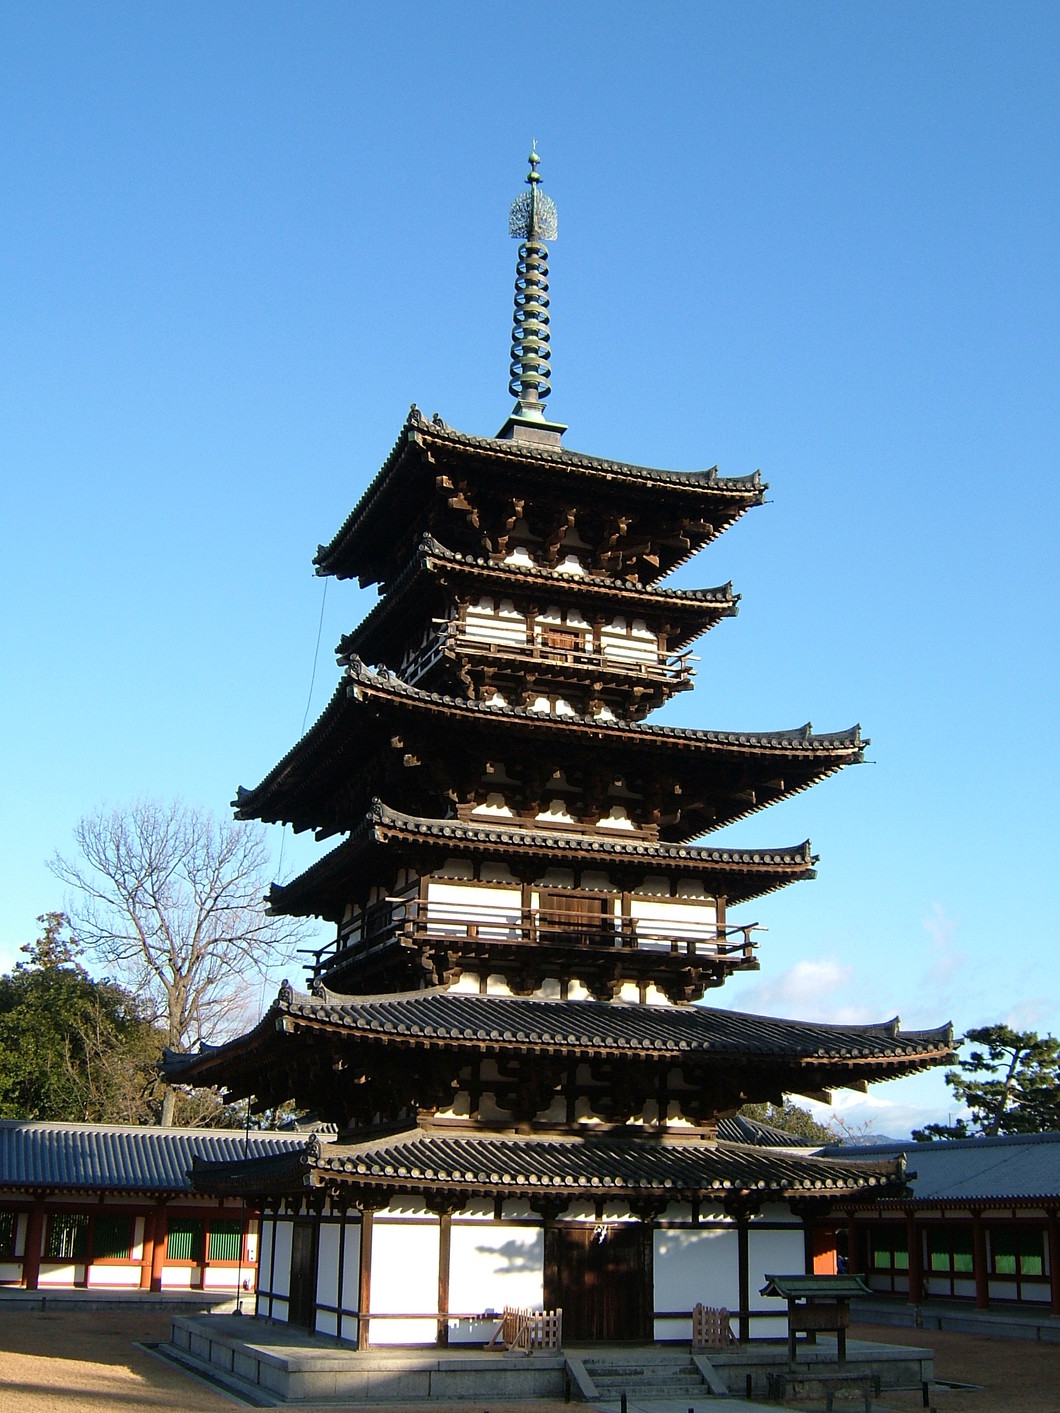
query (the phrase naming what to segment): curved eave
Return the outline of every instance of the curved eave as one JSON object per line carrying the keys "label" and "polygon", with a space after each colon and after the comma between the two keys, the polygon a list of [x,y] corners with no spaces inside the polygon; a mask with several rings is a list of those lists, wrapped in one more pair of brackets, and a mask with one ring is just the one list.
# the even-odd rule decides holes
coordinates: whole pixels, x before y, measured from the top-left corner
{"label": "curved eave", "polygon": [[302,1040],[324,1039],[331,1046],[418,1050],[455,1054],[510,1055],[541,1054],[576,1061],[604,1057],[772,1069],[799,1075],[801,1087],[834,1088],[852,1082],[900,1076],[952,1059],[952,1026],[902,1034],[897,1019],[875,1025],[839,1026],[763,1017],[705,1007],[638,1006],[594,1001],[559,1002],[529,998],[469,996],[437,990],[349,998],[330,992],[307,997],[286,986],[261,1021],[241,1038],[188,1055],[165,1054],[162,1071],[170,1082],[229,1086],[234,1094],[257,1092],[262,1074],[285,1055],[295,1060]]}
{"label": "curved eave", "polygon": [[595,457],[573,451],[457,432],[439,419],[428,421],[414,405],[389,456],[330,543],[319,547],[313,562],[319,574],[347,578],[357,576],[367,583],[381,576],[376,522],[384,515],[401,513],[413,468],[427,463],[440,466],[456,456],[464,466],[477,465],[496,474],[512,473],[524,481],[528,475],[545,473],[559,487],[569,488],[571,482],[601,483],[610,497],[624,489],[712,513],[712,529],[698,538],[697,549],[719,535],[752,506],[762,503],[766,488],[758,472],[746,477],[719,477],[716,467],[703,471],[667,471]]}
{"label": "curved eave", "polygon": [[377,801],[350,837],[286,885],[273,885],[269,897],[270,912],[282,915],[322,917],[337,923],[351,899],[351,884],[362,868],[374,868],[381,853],[393,850],[396,861],[412,854],[434,853],[440,858],[461,850],[473,857],[552,862],[559,859],[591,866],[700,877],[733,906],[757,898],[795,882],[813,879],[815,859],[808,840],[793,847],[751,850],[725,849],[576,834],[414,817],[394,811]]}
{"label": "curved eave", "polygon": [[814,734],[811,725],[779,732],[731,732],[655,725],[639,722],[604,722],[539,714],[526,709],[489,705],[410,687],[391,673],[376,673],[354,658],[325,710],[303,738],[254,789],[239,789],[234,805],[238,818],[290,823],[297,830],[315,826],[325,835],[349,826],[332,818],[330,808],[320,806],[319,795],[343,754],[365,749],[357,719],[361,703],[379,703],[379,711],[410,709],[425,721],[439,717],[454,730],[498,729],[519,735],[546,733],[558,752],[575,742],[579,749],[610,748],[659,751],[658,764],[682,771],[681,758],[757,761],[765,771],[783,763],[797,778],[782,781],[768,798],[760,799],[753,789],[730,797],[724,816],[694,821],[674,836],[683,841],[741,819],[772,803],[801,792],[845,766],[860,762],[867,742],[856,725],[844,732]]}
{"label": "curved eave", "polygon": [[568,574],[535,566],[495,565],[478,557],[450,552],[427,537],[387,591],[356,628],[341,637],[335,651],[341,663],[355,656],[374,661],[384,655],[392,633],[401,631],[402,620],[422,619],[422,604],[419,595],[427,585],[446,586],[450,580],[470,582],[501,594],[506,588],[514,592],[554,593],[562,602],[592,602],[619,611],[664,616],[673,625],[669,651],[679,651],[725,618],[737,616],[740,595],[733,593],[732,583],[696,590],[637,588],[628,581]]}
{"label": "curved eave", "polygon": [[661,1211],[669,1201],[703,1201],[721,1204],[750,1198],[757,1202],[805,1197],[897,1196],[905,1188],[902,1159],[860,1164],[738,1144],[680,1140],[465,1136],[408,1130],[348,1144],[307,1145],[300,1155],[277,1162],[197,1165],[191,1176],[196,1189],[217,1194],[282,1195],[317,1186],[337,1190],[459,1194],[465,1197],[500,1196],[577,1200],[591,1194],[640,1202],[654,1197]]}

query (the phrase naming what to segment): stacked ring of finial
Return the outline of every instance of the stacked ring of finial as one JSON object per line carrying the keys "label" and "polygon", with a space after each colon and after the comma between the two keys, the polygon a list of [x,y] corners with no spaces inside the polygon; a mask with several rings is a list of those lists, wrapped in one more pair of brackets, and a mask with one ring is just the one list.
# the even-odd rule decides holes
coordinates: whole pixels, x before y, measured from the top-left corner
{"label": "stacked ring of finial", "polygon": [[515,287],[515,308],[512,341],[509,390],[512,395],[525,398],[529,394],[533,400],[544,401],[551,393],[550,377],[549,286],[548,282],[547,247],[539,241],[530,240],[519,245]]}

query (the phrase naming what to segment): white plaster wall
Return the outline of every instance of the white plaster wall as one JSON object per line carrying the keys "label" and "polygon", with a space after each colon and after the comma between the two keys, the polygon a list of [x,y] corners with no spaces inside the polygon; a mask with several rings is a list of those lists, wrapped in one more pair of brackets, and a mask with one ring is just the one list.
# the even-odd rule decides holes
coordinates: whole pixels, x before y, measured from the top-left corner
{"label": "white plaster wall", "polygon": [[[501,1223],[463,1225],[454,1221],[451,1230],[449,1308],[458,1313],[468,1314],[502,1310],[507,1305],[523,1308],[543,1309],[544,1238],[542,1229]],[[478,1338],[474,1332],[454,1327],[451,1338]]]}
{"label": "white plaster wall", "polygon": [[679,940],[694,939],[713,949],[717,917],[714,899],[679,901],[656,897],[632,897],[630,905],[632,917],[636,920],[641,941],[650,939],[649,946],[657,939],[659,945],[666,946],[670,938]]}
{"label": "white plaster wall", "polygon": [[4,1262],[0,1264],[0,1283],[7,1284],[20,1284],[22,1277],[22,1268],[21,1263],[14,1263]]}
{"label": "white plaster wall", "polygon": [[[382,1314],[424,1314],[438,1310],[439,1228],[436,1220],[410,1225],[377,1220],[373,1229],[370,1311]],[[370,1340],[373,1345],[400,1344],[434,1344],[438,1325],[435,1320],[387,1319],[370,1321]]]}
{"label": "white plaster wall", "polygon": [[[786,1231],[758,1230],[752,1221],[748,1230],[748,1264],[750,1303],[752,1307],[758,1306],[769,1308],[772,1298],[761,1297],[759,1293],[768,1275],[803,1274],[805,1270],[805,1244],[801,1224]],[[786,1311],[786,1301],[781,1307]]]}
{"label": "white plaster wall", "polygon": [[194,1285],[198,1285],[199,1273],[199,1267],[163,1267],[161,1282],[163,1289],[172,1288],[189,1289]]}
{"label": "white plaster wall", "polygon": [[268,1217],[264,1217],[261,1222],[260,1235],[260,1254],[258,1288],[259,1293],[265,1291],[269,1283],[269,1263],[272,1247],[274,1231],[274,1221]]}
{"label": "white plaster wall", "polygon": [[690,1310],[699,1302],[710,1306],[737,1309],[739,1305],[739,1264],[737,1231],[733,1228],[665,1229],[654,1231],[654,1309],[659,1310]]}
{"label": "white plaster wall", "polygon": [[16,1221],[14,1252],[15,1257],[23,1257],[25,1253],[25,1246],[28,1229],[29,1214],[24,1211],[18,1214]]}
{"label": "white plaster wall", "polygon": [[461,929],[469,922],[476,922],[480,936],[501,940],[517,935],[520,921],[521,895],[519,886],[487,885],[460,885],[431,879],[428,884],[428,932],[434,934],[452,932],[455,927]]}
{"label": "white plaster wall", "polygon": [[239,1266],[223,1267],[207,1268],[204,1273],[203,1284],[205,1289],[220,1290],[234,1290],[238,1288],[241,1280],[251,1278],[253,1273],[247,1266],[243,1266],[241,1272]]}
{"label": "white plaster wall", "polygon": [[359,1223],[347,1222],[344,1231],[345,1250],[343,1268],[343,1282],[340,1302],[345,1310],[359,1310],[359,1288],[361,1229]]}
{"label": "white plaster wall", "polygon": [[272,1295],[288,1298],[290,1290],[290,1274],[292,1247],[292,1237],[293,1223],[288,1220],[277,1220],[274,1225],[273,1287]]}
{"label": "white plaster wall", "polygon": [[526,642],[526,620],[514,610],[509,601],[503,601],[500,613],[495,610],[492,599],[482,598],[477,605],[470,605],[466,611],[465,634],[469,639],[501,645],[523,646]]}
{"label": "white plaster wall", "polygon": [[140,1267],[132,1265],[91,1265],[88,1272],[88,1287],[139,1287],[140,1279]]}
{"label": "white plaster wall", "polygon": [[[320,1222],[318,1229],[318,1245],[317,1278],[315,1297],[317,1303],[333,1306],[338,1303],[338,1263],[340,1228],[336,1223]],[[333,1328],[328,1333],[336,1333]]]}
{"label": "white plaster wall", "polygon": [[39,1285],[52,1287],[77,1285],[84,1282],[85,1268],[82,1264],[75,1265],[49,1266],[42,1264],[39,1274]]}

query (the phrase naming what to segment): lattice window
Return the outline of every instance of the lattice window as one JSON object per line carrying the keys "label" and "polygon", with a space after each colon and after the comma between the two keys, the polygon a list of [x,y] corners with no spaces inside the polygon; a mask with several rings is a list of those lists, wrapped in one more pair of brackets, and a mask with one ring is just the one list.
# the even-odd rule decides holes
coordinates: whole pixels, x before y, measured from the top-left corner
{"label": "lattice window", "polygon": [[0,1259],[11,1259],[14,1254],[18,1215],[14,1210],[0,1210]]}
{"label": "lattice window", "polygon": [[133,1219],[130,1215],[104,1213],[96,1216],[94,1228],[92,1246],[94,1260],[129,1260],[131,1252],[133,1235]]}
{"label": "lattice window", "polygon": [[905,1231],[883,1226],[879,1226],[872,1229],[870,1240],[870,1256],[872,1268],[879,1271],[909,1271],[909,1255]]}
{"label": "lattice window", "polygon": [[207,1256],[209,1261],[222,1261],[239,1262],[242,1246],[242,1229],[239,1221],[219,1221],[211,1223],[208,1237]]}
{"label": "lattice window", "polygon": [[1045,1271],[1044,1248],[1044,1234],[1042,1230],[1013,1227],[993,1228],[989,1233],[989,1241],[992,1273],[1001,1276],[1042,1277]]}
{"label": "lattice window", "polygon": [[166,1259],[173,1261],[188,1261],[198,1263],[202,1261],[205,1242],[205,1225],[202,1220],[182,1218],[171,1218],[167,1227]]}
{"label": "lattice window", "polygon": [[970,1275],[974,1273],[973,1239],[971,1225],[955,1225],[947,1228],[930,1229],[927,1234],[928,1260],[929,1271],[941,1274]]}
{"label": "lattice window", "polygon": [[49,1223],[45,1257],[49,1260],[84,1261],[87,1252],[89,1220],[86,1214],[66,1214],[58,1213],[52,1216]]}

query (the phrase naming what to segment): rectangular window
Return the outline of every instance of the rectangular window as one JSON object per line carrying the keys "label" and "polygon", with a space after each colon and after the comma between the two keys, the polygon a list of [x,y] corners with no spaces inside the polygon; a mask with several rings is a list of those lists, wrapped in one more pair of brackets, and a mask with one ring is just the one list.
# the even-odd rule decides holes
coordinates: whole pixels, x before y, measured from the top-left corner
{"label": "rectangular window", "polygon": [[870,1249],[872,1269],[884,1271],[907,1271],[909,1266],[905,1229],[892,1226],[880,1226],[872,1229]]}
{"label": "rectangular window", "polygon": [[15,1239],[17,1231],[17,1213],[12,1210],[0,1210],[0,1259],[9,1259],[13,1257],[15,1248]]}
{"label": "rectangular window", "polygon": [[171,1218],[167,1226],[166,1260],[202,1263],[205,1240],[205,1225],[202,1220],[181,1218]]}
{"label": "rectangular window", "polygon": [[1042,1277],[1044,1273],[1044,1234],[1041,1229],[1021,1229],[1017,1227],[992,1228],[989,1233],[989,1242],[993,1274],[1005,1276]]}
{"label": "rectangular window", "polygon": [[86,1214],[53,1214],[49,1223],[45,1257],[49,1260],[82,1261],[86,1258],[89,1220]]}
{"label": "rectangular window", "polygon": [[242,1244],[242,1231],[240,1222],[228,1221],[211,1222],[208,1240],[208,1260],[213,1261],[224,1261],[239,1262]]}
{"label": "rectangular window", "polygon": [[929,1230],[927,1235],[930,1270],[941,1274],[971,1275],[974,1270],[973,1241],[971,1228],[963,1225],[946,1228]]}
{"label": "rectangular window", "polygon": [[129,1260],[131,1251],[133,1235],[133,1219],[130,1215],[104,1213],[96,1216],[92,1241],[93,1260]]}

